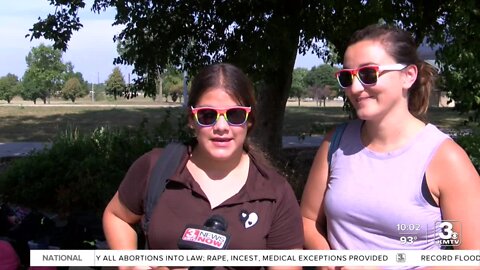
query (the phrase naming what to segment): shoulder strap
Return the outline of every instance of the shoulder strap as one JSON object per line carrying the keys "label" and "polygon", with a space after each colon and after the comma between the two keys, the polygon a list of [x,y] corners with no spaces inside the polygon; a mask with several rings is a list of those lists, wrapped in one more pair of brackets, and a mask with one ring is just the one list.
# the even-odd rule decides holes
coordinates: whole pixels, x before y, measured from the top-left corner
{"label": "shoulder strap", "polygon": [[335,130],[332,136],[331,141],[328,152],[328,164],[330,165],[332,158],[333,154],[339,147],[340,141],[344,131],[347,125],[347,123],[343,123],[339,125],[338,125]]}
{"label": "shoulder strap", "polygon": [[[143,230],[146,236],[151,216],[151,215],[159,197],[164,191],[169,178],[174,174],[186,152],[187,152],[187,148],[184,144],[176,143],[170,143],[162,151],[159,158],[154,167],[149,179],[144,205]],[[148,238],[146,242],[148,243]]]}

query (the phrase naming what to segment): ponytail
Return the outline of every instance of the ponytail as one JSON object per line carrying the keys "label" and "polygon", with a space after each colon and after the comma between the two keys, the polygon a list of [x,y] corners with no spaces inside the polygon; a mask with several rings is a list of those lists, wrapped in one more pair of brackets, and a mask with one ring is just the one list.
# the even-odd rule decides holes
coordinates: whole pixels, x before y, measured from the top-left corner
{"label": "ponytail", "polygon": [[408,108],[411,114],[423,121],[426,122],[426,113],[428,109],[429,105],[430,96],[434,86],[435,80],[437,75],[437,71],[435,67],[428,63],[423,61],[418,61],[416,65],[418,69],[418,75],[416,80],[409,90],[408,103]]}

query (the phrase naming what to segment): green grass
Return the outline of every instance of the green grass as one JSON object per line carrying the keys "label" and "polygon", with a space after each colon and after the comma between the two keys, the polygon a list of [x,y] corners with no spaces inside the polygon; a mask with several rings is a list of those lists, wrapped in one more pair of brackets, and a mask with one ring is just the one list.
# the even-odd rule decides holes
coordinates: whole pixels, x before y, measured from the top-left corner
{"label": "green grass", "polygon": [[[58,134],[68,129],[76,129],[81,132],[90,132],[100,126],[116,128],[125,127],[138,127],[145,118],[149,121],[149,127],[153,128],[156,122],[158,124],[163,118],[166,108],[119,107],[78,107],[74,106],[66,107],[44,107],[40,106],[18,107],[4,107],[0,106],[0,142],[28,141],[50,141]],[[174,111],[180,112],[180,108],[170,108]]]}
{"label": "green grass", "polygon": [[[68,129],[74,128],[81,132],[89,132],[100,126],[106,126],[114,128],[125,127],[138,127],[144,119],[148,120],[147,128],[154,128],[163,118],[166,108],[162,107],[162,103],[154,102],[141,99],[137,100],[120,100],[116,102],[102,103],[93,103],[87,101],[77,104],[65,103],[53,103],[61,106],[51,106],[40,104],[32,106],[31,102],[27,105],[18,104],[10,105],[0,104],[0,142],[39,141],[50,141],[58,134]],[[283,135],[298,136],[304,134],[323,134],[333,126],[348,119],[348,114],[339,107],[317,107],[306,104],[311,106],[287,106],[284,120]],[[443,129],[453,129],[464,128],[464,121],[467,116],[462,116],[450,108],[431,108],[429,116],[432,122]],[[166,105],[176,105],[177,107],[171,109],[175,113],[181,113],[183,109],[176,104],[170,103]]]}
{"label": "green grass", "polygon": [[[333,126],[343,121],[348,120],[348,114],[340,107],[306,107],[288,106],[286,110],[283,131],[283,135],[317,134],[323,134]],[[467,116],[461,115],[452,108],[434,108],[430,108],[427,116],[429,121],[430,122],[436,125],[441,129],[461,129],[466,128],[464,121],[467,119]]]}
{"label": "green grass", "polygon": [[[146,129],[156,129],[165,118],[166,108],[161,106],[170,104],[141,100],[135,102],[120,100],[116,102],[97,102],[93,104],[86,101],[80,104],[58,103],[59,106],[51,106],[40,104],[34,106],[17,104],[9,105],[0,103],[0,142],[41,141],[51,141],[57,136],[69,130],[75,129],[82,133],[89,133],[101,126],[113,128],[134,127],[139,127],[144,120],[148,119]],[[314,134],[323,134],[333,126],[344,121],[348,120],[348,114],[339,106],[316,107],[312,104],[305,103],[299,108],[296,103],[287,105],[284,121],[283,135],[296,136]],[[298,198],[300,198],[316,149],[285,149],[286,163],[279,165],[279,169],[283,171],[292,185]],[[429,116],[431,122],[443,129],[465,129],[464,122],[467,117],[462,115],[450,108],[431,108]],[[177,102],[176,107],[169,108],[173,115],[183,114],[184,110]]]}
{"label": "green grass", "polygon": [[284,120],[283,131],[283,135],[295,136],[303,134],[324,134],[329,129],[335,125],[344,121],[348,120],[348,114],[342,110],[342,107],[307,107],[287,106]]}

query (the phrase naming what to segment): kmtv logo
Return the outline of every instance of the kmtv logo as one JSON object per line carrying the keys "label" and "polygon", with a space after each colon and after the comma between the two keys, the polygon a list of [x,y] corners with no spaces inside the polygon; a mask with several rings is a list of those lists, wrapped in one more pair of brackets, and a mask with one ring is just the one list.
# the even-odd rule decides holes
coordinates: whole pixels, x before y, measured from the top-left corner
{"label": "kmtv logo", "polygon": [[227,241],[227,237],[224,235],[209,231],[195,228],[187,228],[184,233],[182,237],[182,240],[191,242],[210,246],[215,248],[222,249]]}
{"label": "kmtv logo", "polygon": [[461,223],[458,221],[449,220],[446,220],[442,221],[437,221],[436,224],[436,228],[438,231],[438,238],[436,238],[436,243],[443,246],[459,246],[461,243]]}

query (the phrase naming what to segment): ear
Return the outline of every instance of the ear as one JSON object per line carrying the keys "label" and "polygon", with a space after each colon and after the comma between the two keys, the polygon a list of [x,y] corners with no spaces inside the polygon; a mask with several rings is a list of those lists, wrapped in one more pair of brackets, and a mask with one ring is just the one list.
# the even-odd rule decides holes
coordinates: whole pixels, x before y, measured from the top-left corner
{"label": "ear", "polygon": [[418,72],[417,66],[413,64],[406,67],[403,73],[404,74],[403,81],[402,89],[409,89],[414,83],[417,78]]}

